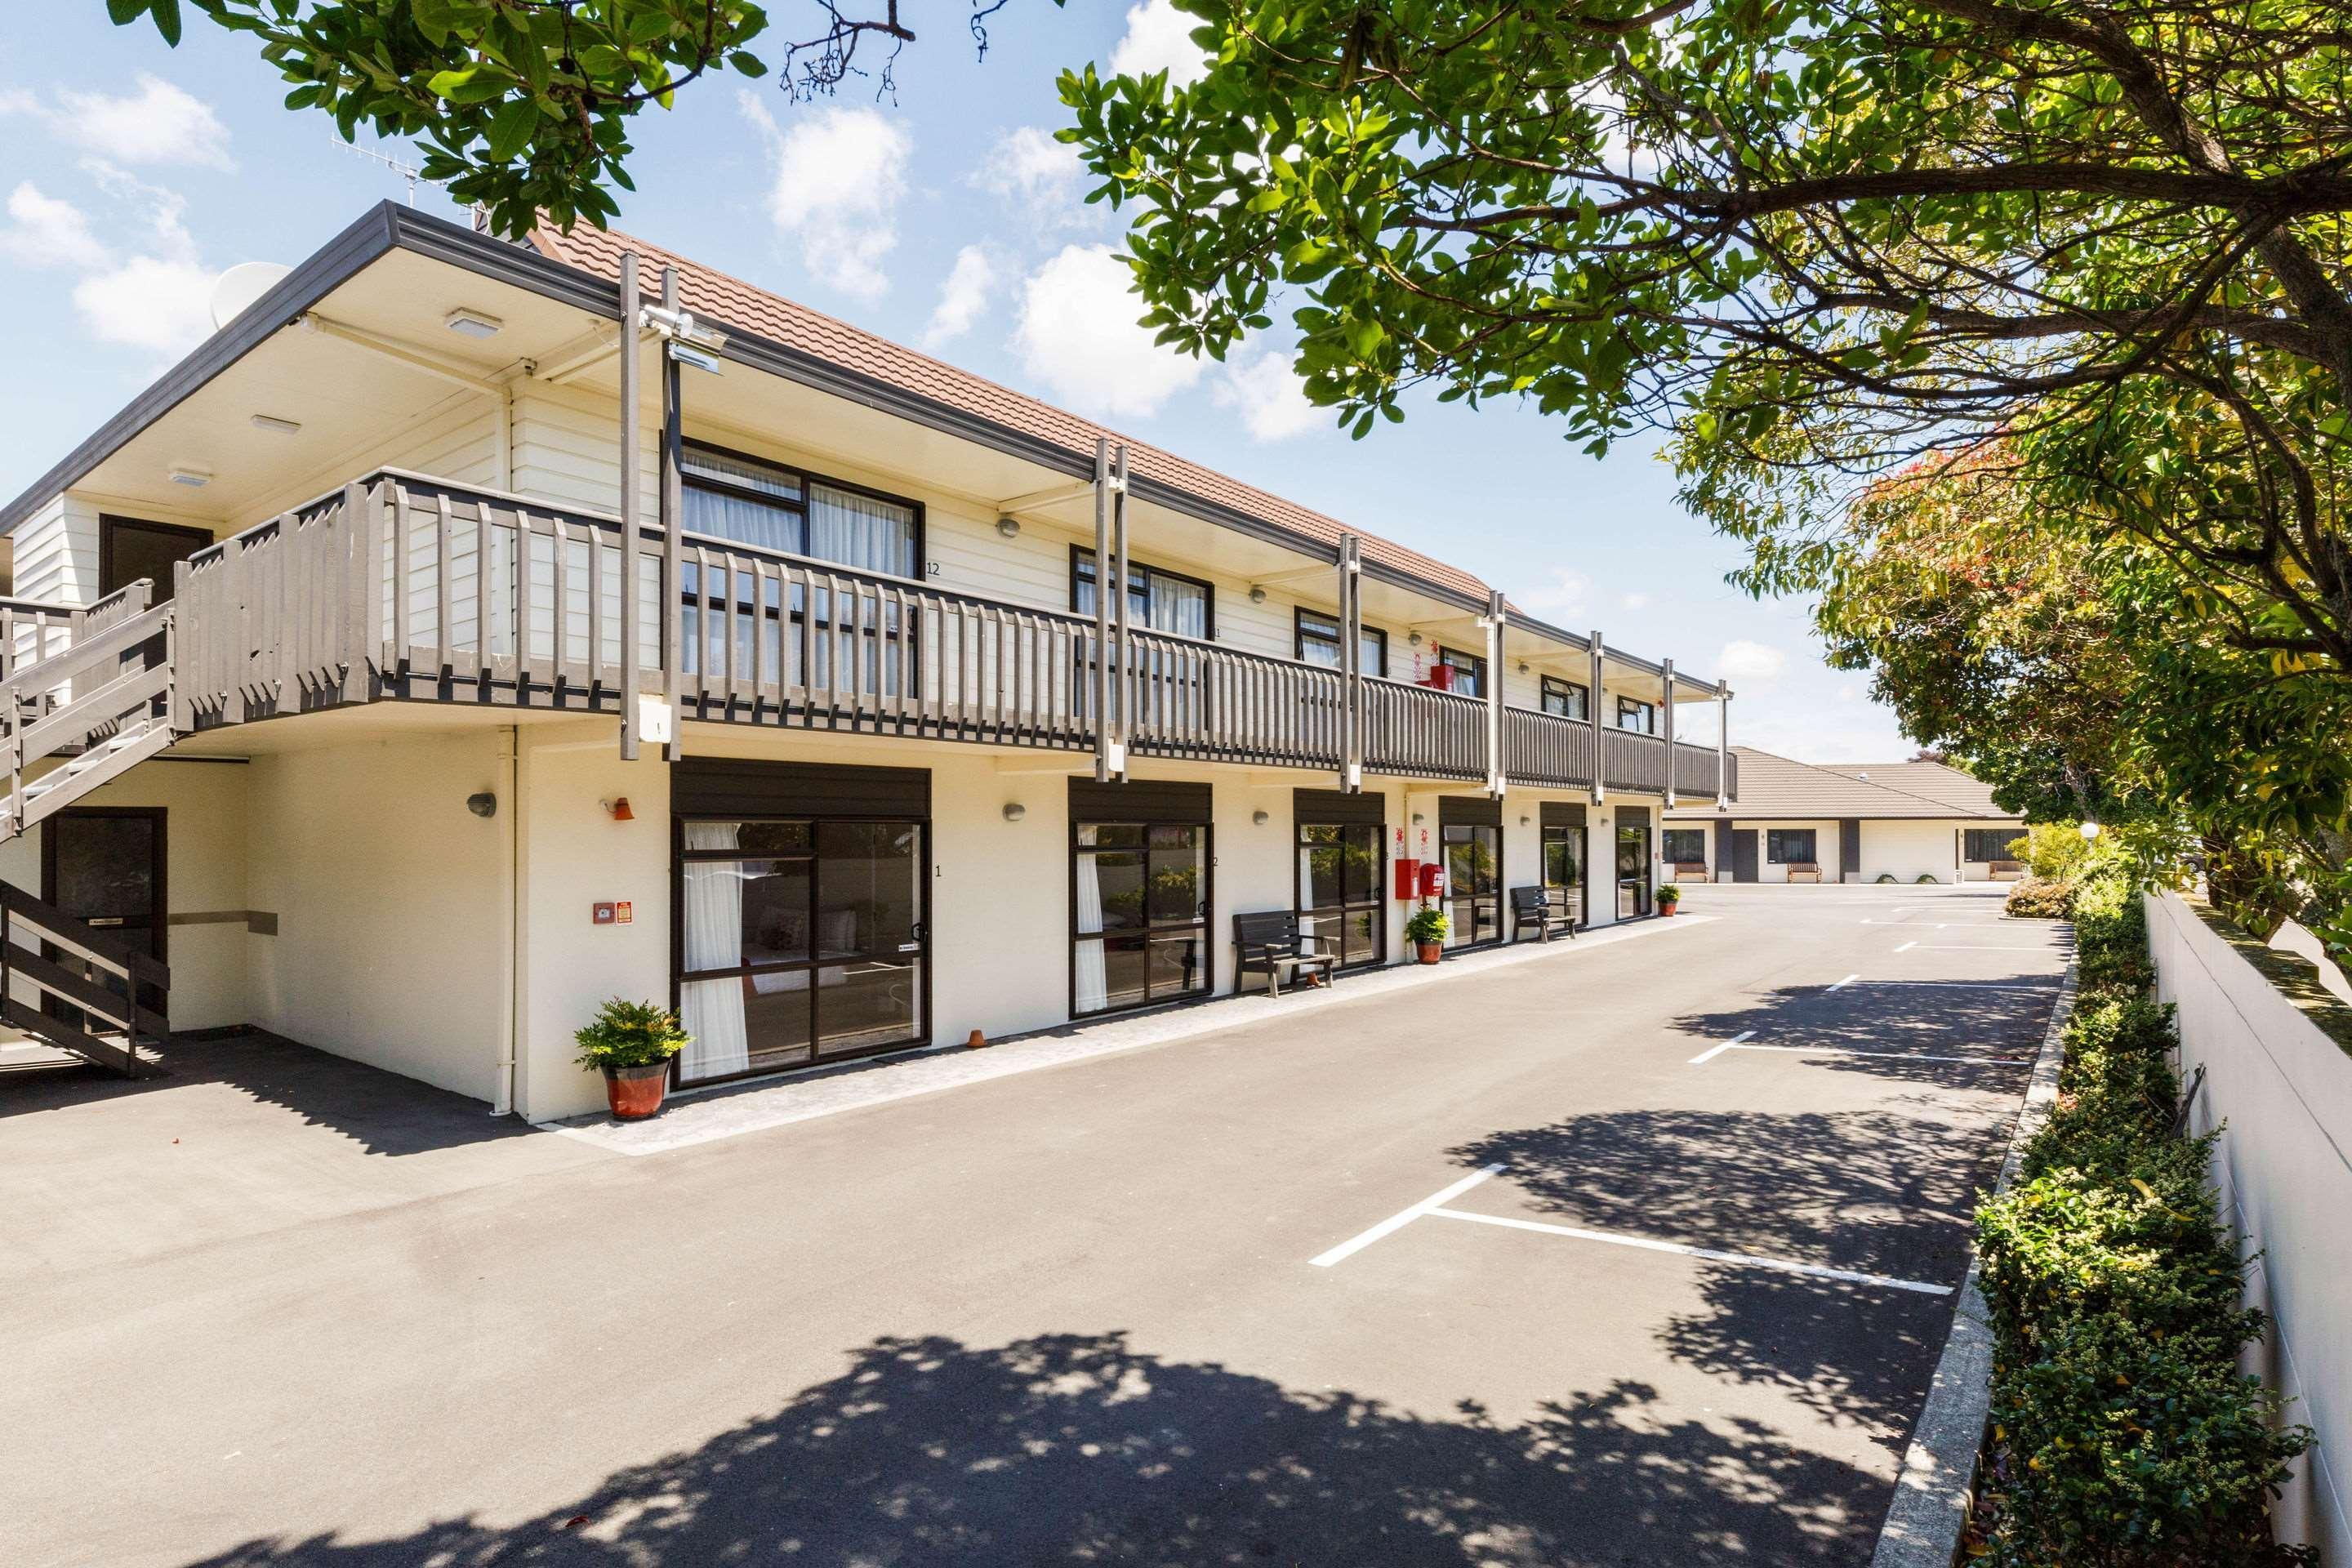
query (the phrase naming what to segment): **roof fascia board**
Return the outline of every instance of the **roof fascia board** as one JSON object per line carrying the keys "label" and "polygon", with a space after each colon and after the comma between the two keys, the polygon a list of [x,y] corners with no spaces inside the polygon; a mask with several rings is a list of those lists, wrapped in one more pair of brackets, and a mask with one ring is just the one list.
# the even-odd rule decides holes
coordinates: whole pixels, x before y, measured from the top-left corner
{"label": "roof fascia board", "polygon": [[0,510],[0,532],[6,532],[51,499],[68,489],[155,422],[397,243],[398,217],[407,210],[386,200],[361,216],[223,328],[219,329]]}

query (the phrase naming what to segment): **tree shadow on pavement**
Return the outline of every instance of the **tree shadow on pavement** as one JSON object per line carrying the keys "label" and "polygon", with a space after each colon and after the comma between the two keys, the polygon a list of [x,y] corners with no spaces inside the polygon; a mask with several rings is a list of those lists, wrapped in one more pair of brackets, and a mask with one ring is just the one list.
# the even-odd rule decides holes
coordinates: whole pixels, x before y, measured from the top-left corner
{"label": "tree shadow on pavement", "polygon": [[[1751,1031],[1760,1043],[1885,1053],[1890,1059],[1909,1052],[1924,1055],[2030,1055],[2043,1031],[2058,986],[2057,975],[2032,972],[1985,977],[1985,984],[1860,983],[1834,992],[1824,986],[1784,987],[1742,1007],[1681,1016],[1671,1026],[1695,1042],[1722,1042]],[[1916,1068],[1941,1069],[1959,1065],[1920,1062]]]}
{"label": "tree shadow on pavement", "polygon": [[1655,1411],[1653,1390],[1628,1381],[1549,1406],[1525,1426],[1501,1426],[1475,1407],[1433,1420],[1341,1392],[1303,1393],[1213,1364],[1165,1361],[1109,1335],[1047,1335],[986,1350],[942,1337],[878,1340],[856,1355],[850,1371],[699,1447],[617,1471],[589,1494],[512,1527],[454,1518],[394,1540],[261,1538],[205,1562],[205,1568],[432,1563],[448,1568],[520,1564],[696,1565],[778,1562],[919,1568],[989,1568],[998,1564],[1307,1564],[1370,1568],[1862,1562],[1885,1502],[1886,1483],[1837,1458],[1793,1448],[1754,1421],[1670,1419]]}
{"label": "tree shadow on pavement", "polygon": [[[1998,1169],[1999,1141],[1936,1112],[1915,1114],[1895,1106],[1848,1112],[1645,1110],[1584,1114],[1545,1127],[1497,1133],[1451,1151],[1467,1167],[1499,1163],[1530,1208],[1562,1224],[1955,1288],[1967,1269],[1968,1214]],[[1954,1298],[1742,1267],[1697,1263],[1704,1310],[1674,1317],[1659,1336],[1675,1360],[1746,1382],[1780,1386],[1814,1408],[1856,1420],[1883,1440],[1898,1442],[1915,1415],[1948,1323]]]}

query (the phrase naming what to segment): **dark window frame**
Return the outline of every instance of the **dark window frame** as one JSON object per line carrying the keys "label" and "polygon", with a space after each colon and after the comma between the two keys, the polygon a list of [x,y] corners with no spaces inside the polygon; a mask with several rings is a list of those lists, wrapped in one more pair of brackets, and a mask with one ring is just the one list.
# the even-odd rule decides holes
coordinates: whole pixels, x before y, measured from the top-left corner
{"label": "dark window frame", "polygon": [[[1505,921],[1507,831],[1499,822],[1441,822],[1438,842],[1441,867],[1446,869],[1446,891],[1440,904],[1449,904],[1457,899],[1493,905],[1493,934],[1483,941],[1465,941],[1454,946],[1450,931],[1447,952],[1476,951],[1503,944],[1509,938]],[[1452,873],[1454,844],[1476,842],[1476,835],[1493,833],[1493,890],[1486,893],[1456,889]],[[1458,830],[1468,836],[1457,841],[1447,837]]]}
{"label": "dark window frame", "polygon": [[[1373,919],[1370,956],[1351,965],[1344,961],[1344,938],[1334,966],[1341,971],[1379,968],[1387,963],[1386,913],[1389,901],[1388,831],[1385,820],[1378,823],[1333,823],[1294,815],[1292,852],[1293,912],[1302,922],[1307,916],[1337,911],[1343,920],[1352,913],[1369,907]],[[1343,869],[1340,904],[1308,906],[1300,853],[1310,847],[1304,836],[1309,828],[1334,827],[1345,831],[1370,827],[1375,846],[1368,899],[1353,905],[1345,900]]]}
{"label": "dark window frame", "polygon": [[[1547,674],[1540,676],[1538,697],[1538,710],[1574,721],[1589,721],[1591,715],[1590,689],[1585,684],[1569,680],[1562,677]],[[1565,705],[1569,693],[1574,693],[1580,711],[1572,713],[1566,710]],[[1563,707],[1556,709],[1550,705],[1555,696],[1562,700]]]}
{"label": "dark window frame", "polygon": [[[1662,827],[1661,831],[1661,858],[1669,865],[1694,862],[1704,864],[1707,859],[1706,847],[1707,830],[1704,828],[1675,827]],[[1695,836],[1699,845],[1699,853],[1689,856],[1677,856],[1672,851],[1675,838],[1681,836]]]}
{"label": "dark window frame", "polygon": [[[1145,618],[1138,629],[1150,630],[1148,620],[1149,584],[1153,576],[1162,576],[1202,589],[1204,629],[1201,640],[1214,641],[1217,625],[1215,585],[1206,580],[1129,557],[1128,563],[1129,594],[1140,583],[1146,601]],[[1080,608],[1080,563],[1085,561],[1090,568],[1088,581],[1099,574],[1094,569],[1092,546],[1072,542],[1070,552],[1068,606],[1073,615],[1090,616],[1092,612]],[[1129,605],[1129,626],[1138,626],[1136,608]],[[1154,636],[1186,636],[1155,631]]]}
{"label": "dark window frame", "polygon": [[[1972,865],[2013,859],[2007,852],[2007,846],[2025,835],[2025,830],[2020,826],[1986,828],[1975,827],[1963,829],[1963,860]],[[1980,838],[1990,838],[1996,852],[1982,856],[1973,853]]]}
{"label": "dark window frame", "polygon": [[[1486,691],[1487,670],[1486,658],[1465,650],[1456,649],[1441,643],[1433,645],[1433,668],[1442,663],[1460,672],[1464,662],[1467,663],[1473,682],[1473,692],[1465,694],[1484,698]],[[1461,692],[1459,684],[1447,688],[1451,691]]]}
{"label": "dark window frame", "polygon": [[[1345,632],[1337,615],[1296,605],[1294,609],[1294,658],[1299,662],[1307,662],[1304,649],[1308,639],[1305,621],[1309,616],[1331,622],[1335,629],[1327,640],[1318,632],[1316,641],[1328,641],[1335,650],[1340,649]],[[1361,671],[1367,676],[1387,679],[1389,667],[1389,637],[1384,628],[1365,625],[1360,627],[1362,636],[1377,645],[1379,668]]]}
{"label": "dark window frame", "polygon": [[[1619,694],[1616,699],[1615,728],[1624,731],[1654,736],[1660,733],[1658,720],[1657,704]],[[1628,725],[1625,719],[1638,714],[1643,721],[1639,727]]]}
{"label": "dark window frame", "polygon": [[[688,1087],[682,1077],[683,1055],[672,1058],[669,1079],[672,1088],[698,1088],[817,1068],[928,1047],[933,1024],[933,987],[937,961],[932,941],[934,878],[932,823],[929,816],[795,815],[696,811],[671,815],[669,1006],[674,1015],[681,1009],[683,986],[690,981],[748,977],[756,974],[803,972],[811,973],[809,1057],[803,1062],[748,1068],[744,1072],[697,1079]],[[813,950],[808,959],[751,963],[722,970],[687,971],[684,966],[686,913],[684,868],[688,863],[802,859],[810,863],[812,899],[817,887],[817,828],[834,823],[914,826],[918,858],[916,931],[919,947],[920,983],[917,1016],[909,1040],[828,1054],[822,1052],[817,1010],[821,989],[814,977],[828,963]],[[812,831],[806,854],[747,852],[741,849],[686,850],[685,827],[690,822],[807,824]]]}
{"label": "dark window frame", "polygon": [[[928,521],[926,505],[919,500],[811,470],[793,464],[691,437],[681,444],[688,451],[701,451],[725,460],[753,465],[794,476],[801,484],[800,500],[793,502],[752,488],[681,471],[681,489],[703,489],[800,515],[805,547],[811,487],[820,485],[911,510],[910,559],[906,574],[882,574],[920,582],[926,578]],[[871,569],[827,561],[845,572],[871,574]],[[803,551],[781,552],[809,560],[825,560]],[[772,548],[733,540],[744,550],[761,551]]]}
{"label": "dark window frame", "polygon": [[[1784,865],[1805,864],[1819,865],[1818,847],[1818,829],[1813,827],[1795,828],[1772,827],[1765,829],[1765,863]],[[1800,837],[1804,840],[1806,850],[1802,855],[1790,856],[1785,852],[1788,841]]]}
{"label": "dark window frame", "polygon": [[[1546,890],[1548,905],[1567,913],[1566,900],[1549,897],[1551,893],[1573,891],[1577,894],[1576,918],[1580,928],[1591,929],[1591,868],[1588,826],[1580,824],[1545,822],[1538,825],[1538,883]],[[1572,887],[1552,881],[1550,847],[1555,841],[1574,844],[1579,878]]]}
{"label": "dark window frame", "polygon": [[[1187,822],[1125,816],[1090,816],[1073,810],[1068,816],[1066,833],[1066,948],[1067,953],[1066,1015],[1073,1022],[1206,1000],[1215,995],[1216,949],[1211,938],[1216,913],[1214,831],[1213,822]],[[1097,853],[1099,847],[1081,847],[1078,837],[1081,826],[1139,826],[1144,833],[1140,850],[1146,884],[1145,920],[1139,927],[1086,932],[1078,931],[1077,869],[1081,856]],[[1202,887],[1200,915],[1192,921],[1154,922],[1149,917],[1150,832],[1152,827],[1180,827],[1200,831]],[[1141,936],[1146,947],[1145,997],[1137,1003],[1111,1004],[1082,1013],[1077,1009],[1076,991],[1078,943],[1082,941],[1108,941],[1113,936]],[[1149,952],[1150,942],[1158,934],[1195,930],[1200,933],[1202,954],[1200,984],[1195,989],[1157,997],[1150,994]]]}

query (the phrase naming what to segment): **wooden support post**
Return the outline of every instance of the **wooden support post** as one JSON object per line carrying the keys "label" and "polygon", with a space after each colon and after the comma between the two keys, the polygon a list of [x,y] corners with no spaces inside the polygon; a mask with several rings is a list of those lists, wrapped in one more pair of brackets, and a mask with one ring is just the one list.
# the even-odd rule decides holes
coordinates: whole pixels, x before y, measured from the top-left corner
{"label": "wooden support post", "polygon": [[[619,346],[620,410],[621,643],[620,660],[622,692],[620,753],[624,761],[639,759],[641,700],[639,603],[639,500],[641,428],[641,300],[638,256],[631,251],[622,258],[619,288],[622,334]],[[480,568],[486,584],[488,572],[485,562]]]}
{"label": "wooden support post", "polygon": [[1360,793],[1362,781],[1366,702],[1361,656],[1362,623],[1360,597],[1360,540],[1353,534],[1343,534],[1339,550],[1339,589],[1341,616],[1343,691],[1342,719],[1343,728],[1340,780],[1343,793]]}
{"label": "wooden support post", "polygon": [[1507,791],[1505,750],[1505,654],[1507,611],[1505,596],[1500,590],[1492,590],[1488,601],[1488,689],[1485,695],[1487,706],[1488,794],[1500,800]]}
{"label": "wooden support post", "polygon": [[1129,661],[1130,645],[1128,527],[1128,454],[1123,443],[1113,453],[1111,468],[1111,511],[1116,568],[1114,699],[1116,727],[1111,758],[1117,776],[1123,782],[1128,773],[1128,753],[1133,725],[1133,676]]}
{"label": "wooden support post", "polygon": [[[680,368],[665,345],[662,360],[664,420],[661,460],[660,518],[666,542],[661,591],[667,631],[664,639],[665,698],[669,710],[669,739],[665,747],[665,759],[673,763],[683,756],[683,649],[682,426]],[[679,286],[676,268],[664,268],[661,300],[666,310],[677,310]],[[703,628],[703,638],[708,646],[708,627]]]}
{"label": "wooden support post", "polygon": [[1731,763],[1728,742],[1728,711],[1732,692],[1727,686],[1719,690],[1718,721],[1718,780],[1717,792],[1719,806],[1726,806],[1737,798],[1732,784]]}
{"label": "wooden support post", "polygon": [[1605,800],[1606,751],[1607,747],[1604,715],[1606,711],[1603,689],[1604,641],[1601,632],[1597,628],[1589,635],[1589,676],[1591,715],[1593,731],[1593,772],[1591,798],[1595,805]]}
{"label": "wooden support post", "polygon": [[1109,716],[1110,687],[1110,601],[1112,590],[1110,538],[1109,446],[1107,437],[1098,437],[1095,469],[1095,598],[1093,717],[1096,737],[1096,781],[1107,784],[1112,776],[1112,731]]}
{"label": "wooden support post", "polygon": [[1672,658],[1663,660],[1663,705],[1662,724],[1664,745],[1664,799],[1665,807],[1672,808],[1676,805],[1675,732],[1675,679]]}

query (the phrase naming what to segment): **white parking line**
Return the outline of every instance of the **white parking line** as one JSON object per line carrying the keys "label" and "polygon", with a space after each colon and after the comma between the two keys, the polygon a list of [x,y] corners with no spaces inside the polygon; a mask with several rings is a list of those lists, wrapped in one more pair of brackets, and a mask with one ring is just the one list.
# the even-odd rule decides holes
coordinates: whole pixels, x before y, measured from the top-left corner
{"label": "white parking line", "polygon": [[1923,949],[1927,951],[1950,951],[2040,952],[2054,953],[2063,951],[2057,947],[2046,945],[1993,944],[1956,944],[1928,943]]}
{"label": "white parking line", "polygon": [[1728,1252],[1635,1236],[1621,1235],[1516,1218],[1436,1207],[1424,1211],[1430,1215],[1694,1258],[1705,1260],[1937,1296],[1952,1295],[1952,1287],[1780,1259]]}
{"label": "white parking line", "polygon": [[1309,1261],[1312,1267],[1329,1268],[1411,1223],[1417,1218],[1468,1191],[1507,1168],[1496,1163],[1403,1210]]}
{"label": "white parking line", "polygon": [[1829,992],[1840,989],[1860,978],[1858,973],[1849,974],[1828,987]]}
{"label": "white parking line", "polygon": [[1893,951],[1898,953],[1908,951],[1920,945],[1916,939],[1902,944]]}
{"label": "white parking line", "polygon": [[1752,1037],[1755,1031],[1745,1031],[1729,1041],[1723,1042],[1690,1059],[1688,1065],[1699,1065]]}

